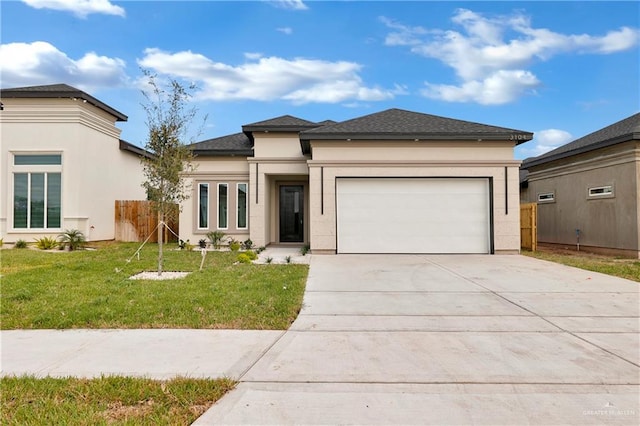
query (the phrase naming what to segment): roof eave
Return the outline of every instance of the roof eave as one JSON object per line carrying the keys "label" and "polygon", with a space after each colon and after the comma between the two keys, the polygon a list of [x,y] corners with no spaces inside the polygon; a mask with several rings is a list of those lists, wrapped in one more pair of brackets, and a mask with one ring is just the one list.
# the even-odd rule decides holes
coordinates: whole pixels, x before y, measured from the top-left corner
{"label": "roof eave", "polygon": [[518,145],[533,139],[533,133],[527,132],[509,133],[462,133],[458,134],[444,133],[439,134],[437,133],[330,133],[315,132],[311,133],[300,133],[301,140],[308,142],[312,140],[413,140],[461,140],[466,141],[470,140],[477,141],[489,140],[496,141],[513,141]]}
{"label": "roof eave", "polygon": [[585,153],[599,149],[608,147],[633,140],[640,140],[640,132],[634,132],[629,134],[623,135],[583,147],[537,159],[534,157],[530,162],[523,162],[522,168],[525,169],[548,163],[554,161]]}
{"label": "roof eave", "polygon": [[123,140],[119,140],[119,148],[120,150],[132,153],[141,157],[144,157],[149,159],[153,159],[154,155],[150,152],[144,149]]}
{"label": "roof eave", "polygon": [[202,149],[197,149],[192,151],[195,156],[220,157],[253,157],[254,155],[253,150],[224,150]]}
{"label": "roof eave", "polygon": [[44,99],[66,98],[73,99],[81,99],[110,114],[116,118],[116,121],[126,122],[129,118],[124,114],[82,91],[32,91],[12,91],[11,89],[1,90],[1,96],[4,98],[31,98],[35,99],[39,98]]}

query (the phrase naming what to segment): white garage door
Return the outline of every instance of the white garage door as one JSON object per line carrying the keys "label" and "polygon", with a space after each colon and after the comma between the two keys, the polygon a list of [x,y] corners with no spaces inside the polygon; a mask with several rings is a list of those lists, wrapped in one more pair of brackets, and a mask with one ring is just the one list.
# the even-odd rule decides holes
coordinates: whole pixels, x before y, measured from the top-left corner
{"label": "white garage door", "polygon": [[489,181],[485,178],[338,178],[337,183],[337,233],[338,253],[490,253]]}

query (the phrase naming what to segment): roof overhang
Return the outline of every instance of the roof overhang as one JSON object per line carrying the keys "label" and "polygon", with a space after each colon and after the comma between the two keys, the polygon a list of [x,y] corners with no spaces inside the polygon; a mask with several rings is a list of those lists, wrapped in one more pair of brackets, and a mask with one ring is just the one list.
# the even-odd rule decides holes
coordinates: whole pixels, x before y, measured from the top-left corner
{"label": "roof overhang", "polygon": [[253,157],[254,155],[253,150],[221,150],[201,149],[196,150],[192,150],[194,156],[222,157]]}
{"label": "roof overhang", "polygon": [[151,159],[154,158],[154,154],[144,149],[123,140],[119,140],[119,149],[123,151],[129,152],[139,156]]}
{"label": "roof overhang", "polygon": [[25,91],[19,90],[5,89],[0,92],[0,96],[5,99],[13,98],[50,99],[59,99],[68,98],[74,100],[80,100],[88,103],[112,115],[118,121],[124,122],[128,120],[128,117],[124,114],[84,92],[79,90],[73,91]]}
{"label": "roof overhang", "polygon": [[533,133],[529,132],[514,132],[513,134],[499,133],[466,133],[462,134],[442,133],[345,133],[330,133],[314,132],[304,133],[300,133],[300,142],[304,154],[309,154],[311,151],[310,142],[313,141],[379,141],[400,140],[413,141],[417,142],[422,141],[474,141],[478,142],[485,141],[510,141],[518,145],[533,139]]}
{"label": "roof overhang", "polygon": [[535,157],[529,161],[524,161],[521,167],[526,169],[558,160],[600,149],[627,142],[634,140],[640,140],[640,132],[634,132],[629,134],[623,135],[610,139],[599,142],[580,148],[544,157],[543,158]]}

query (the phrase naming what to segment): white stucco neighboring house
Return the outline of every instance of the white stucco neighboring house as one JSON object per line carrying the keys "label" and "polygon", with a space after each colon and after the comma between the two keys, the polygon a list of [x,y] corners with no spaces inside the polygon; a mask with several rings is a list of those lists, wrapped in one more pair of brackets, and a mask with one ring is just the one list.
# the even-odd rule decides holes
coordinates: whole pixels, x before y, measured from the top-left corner
{"label": "white stucco neighboring house", "polygon": [[146,195],[142,187],[143,175],[140,157],[145,151],[118,138],[121,132],[115,123],[126,121],[127,116],[84,92],[66,84],[45,85],[0,90],[1,111],[0,117],[0,235],[6,243],[21,239],[29,242],[46,235],[55,237],[66,229],[77,229],[83,232],[89,241],[115,239],[115,200],[145,200]]}
{"label": "white stucco neighboring house", "polygon": [[192,144],[197,170],[189,176],[193,196],[183,204],[180,219],[181,238],[197,241],[213,231],[221,231],[238,240],[251,239],[256,246],[308,244],[313,253],[518,253],[520,249],[519,204],[519,161],[514,159],[514,146],[533,138],[530,132],[476,123],[397,109],[392,109],[337,123],[330,121],[317,123],[290,116],[284,116],[243,126],[241,132]]}

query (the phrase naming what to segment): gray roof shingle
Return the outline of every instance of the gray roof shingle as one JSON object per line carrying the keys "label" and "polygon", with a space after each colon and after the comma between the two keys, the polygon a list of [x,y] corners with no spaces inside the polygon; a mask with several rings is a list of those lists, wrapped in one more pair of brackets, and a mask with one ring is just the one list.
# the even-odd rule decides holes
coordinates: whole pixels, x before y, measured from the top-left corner
{"label": "gray roof shingle", "polygon": [[514,135],[520,135],[521,139],[516,139],[516,143],[521,143],[532,138],[531,132],[476,123],[426,114],[398,109],[391,109],[349,120],[304,131],[301,134],[301,139],[307,140],[366,139],[479,139],[508,140]]}
{"label": "gray roof shingle", "polygon": [[319,124],[309,121],[289,115],[285,115],[279,117],[242,126],[243,132],[266,131],[280,131],[287,132],[300,131],[317,127]]}
{"label": "gray roof shingle", "polygon": [[244,133],[238,133],[234,134],[210,139],[192,144],[188,146],[197,155],[226,156],[232,156],[236,155],[241,156],[253,156],[253,152],[252,143],[248,136]]}
{"label": "gray roof shingle", "polygon": [[640,113],[636,113],[609,126],[603,128],[539,156],[525,159],[521,168],[531,167],[571,156],[583,153],[635,139],[640,139]]}
{"label": "gray roof shingle", "polygon": [[117,121],[127,121],[128,117],[122,113],[102,102],[85,92],[66,84],[54,84],[47,85],[20,87],[16,88],[0,89],[0,98],[75,98],[84,100],[91,104],[115,117]]}

